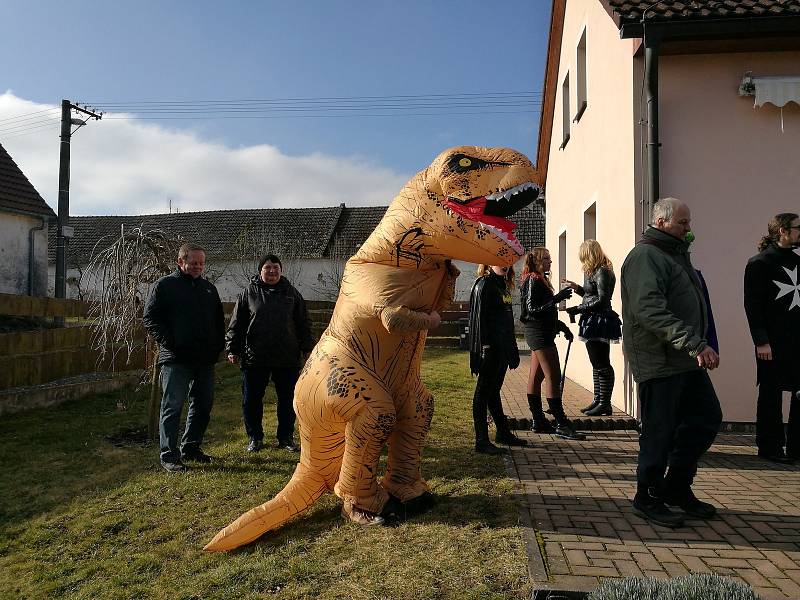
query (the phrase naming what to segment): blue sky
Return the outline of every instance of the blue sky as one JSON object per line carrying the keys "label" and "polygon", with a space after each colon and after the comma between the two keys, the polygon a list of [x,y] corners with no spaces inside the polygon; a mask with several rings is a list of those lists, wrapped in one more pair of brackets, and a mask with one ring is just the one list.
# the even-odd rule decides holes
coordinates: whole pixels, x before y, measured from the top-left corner
{"label": "blue sky", "polygon": [[466,144],[513,147],[531,156],[535,153],[550,4],[549,0],[443,1],[256,2],[152,1],[105,3],[6,0],[0,30],[0,50],[5,58],[0,95],[0,140],[48,201],[54,204],[57,175],[57,114],[39,130],[11,129],[21,115],[56,106],[63,97],[113,110],[117,102],[172,101],[409,96],[436,94],[477,94],[461,101],[478,101],[498,92],[528,93],[531,102],[492,108],[446,108],[405,111],[439,113],[426,116],[370,116],[293,118],[221,119],[209,114],[200,119],[109,119],[83,127],[73,138],[73,215],[162,211],[169,196],[184,210],[220,208],[201,186],[211,187],[225,207],[388,203],[405,180],[448,146]]}

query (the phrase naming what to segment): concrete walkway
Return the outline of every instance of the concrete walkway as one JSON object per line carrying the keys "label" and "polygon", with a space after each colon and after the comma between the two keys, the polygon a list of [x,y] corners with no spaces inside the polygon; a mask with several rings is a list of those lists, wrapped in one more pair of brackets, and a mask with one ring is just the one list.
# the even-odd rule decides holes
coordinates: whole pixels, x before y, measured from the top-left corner
{"label": "concrete walkway", "polygon": [[[586,441],[576,442],[520,430],[515,433],[529,441],[529,447],[512,451],[508,465],[518,482],[524,502],[521,519],[526,528],[530,575],[536,589],[590,591],[605,577],[645,576],[666,578],[692,573],[718,573],[747,583],[764,599],[800,598],[800,466],[774,464],[756,457],[754,435],[720,434],[711,450],[703,457],[693,489],[699,498],[716,504],[720,514],[714,521],[687,520],[687,526],[676,530],[654,526],[633,514],[630,503],[635,491],[635,472],[638,443],[636,431],[588,431]],[[502,394],[505,410],[510,417],[530,419],[525,391],[529,357],[523,355],[520,367],[507,375]],[[579,408],[592,401],[590,392],[567,380],[564,401],[568,416],[580,415]]]}

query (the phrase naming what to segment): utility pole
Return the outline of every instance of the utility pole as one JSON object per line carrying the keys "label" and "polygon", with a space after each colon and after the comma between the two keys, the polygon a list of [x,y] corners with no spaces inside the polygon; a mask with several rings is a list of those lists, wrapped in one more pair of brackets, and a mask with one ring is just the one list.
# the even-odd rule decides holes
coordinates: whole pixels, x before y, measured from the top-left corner
{"label": "utility pole", "polygon": [[[61,121],[59,177],[58,196],[58,214],[56,244],[55,286],[55,298],[66,298],[66,252],[67,240],[72,237],[72,229],[69,225],[69,196],[70,174],[70,143],[72,134],[85,124],[89,118],[101,119],[103,113],[92,110],[88,107],[82,107],[65,99],[61,103],[62,114]],[[72,110],[85,114],[89,117],[84,120],[71,117]],[[72,131],[72,125],[77,125],[76,129]]]}

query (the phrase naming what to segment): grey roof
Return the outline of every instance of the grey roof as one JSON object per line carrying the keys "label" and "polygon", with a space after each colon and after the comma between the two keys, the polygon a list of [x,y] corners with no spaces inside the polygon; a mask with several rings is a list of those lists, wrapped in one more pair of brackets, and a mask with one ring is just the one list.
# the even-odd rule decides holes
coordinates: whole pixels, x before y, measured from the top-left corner
{"label": "grey roof", "polygon": [[0,147],[0,211],[4,210],[34,215],[38,215],[55,218],[55,213],[44,200],[1,144]]}
{"label": "grey roof", "polygon": [[745,19],[784,16],[800,16],[800,0],[663,0],[656,2],[652,0],[604,0],[604,4],[611,10],[618,25],[640,21],[643,13],[646,9],[648,20],[661,22],[718,19]]}
{"label": "grey roof", "polygon": [[[183,240],[196,243],[206,248],[208,256],[215,259],[235,259],[252,252],[270,251],[278,255],[311,258],[323,257],[342,208],[338,207],[275,209],[248,209],[123,216],[70,216],[70,224],[74,229],[74,236],[69,243],[69,264],[87,262],[97,243],[107,239],[109,243],[120,234],[122,224],[127,228],[141,226],[146,230],[159,229]],[[50,259],[54,260],[55,246],[55,230],[51,226],[49,243]]]}
{"label": "grey roof", "polygon": [[[147,230],[160,229],[186,240],[202,245],[207,251],[209,257],[217,260],[236,259],[252,252],[271,251],[282,257],[347,259],[354,254],[379,223],[388,207],[340,207],[269,209],[250,209],[129,216],[76,216],[70,218],[70,224],[74,229],[74,237],[69,241],[68,260],[69,265],[87,263],[97,243],[109,242],[119,235],[123,225],[127,228],[142,226]],[[525,248],[544,244],[544,217],[539,206],[535,205],[522,210],[511,218],[519,225],[515,233]],[[55,260],[55,226],[50,226],[49,259]],[[243,248],[248,248],[251,252],[243,252]]]}

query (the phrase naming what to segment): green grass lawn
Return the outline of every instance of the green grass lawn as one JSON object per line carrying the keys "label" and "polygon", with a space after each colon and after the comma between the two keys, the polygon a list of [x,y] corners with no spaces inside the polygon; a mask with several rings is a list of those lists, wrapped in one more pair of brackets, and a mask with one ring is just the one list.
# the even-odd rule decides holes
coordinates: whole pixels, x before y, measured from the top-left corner
{"label": "green grass lawn", "polygon": [[[364,528],[341,519],[339,500],[331,494],[284,527],[233,553],[205,553],[200,549],[220,529],[244,511],[269,499],[287,483],[298,456],[274,448],[249,456],[240,415],[240,373],[230,365],[219,369],[215,405],[204,448],[216,461],[173,476],[159,467],[157,445],[114,445],[107,438],[145,424],[145,391],[138,395],[120,393],[97,396],[43,410],[39,409],[0,418],[0,598],[163,598],[171,600],[209,598],[525,598],[531,595],[513,485],[500,459],[474,454],[470,404],[475,381],[469,376],[466,353],[430,349],[423,363],[423,378],[436,399],[436,409],[424,456],[423,472],[440,501],[434,511],[393,528]],[[267,439],[275,427],[274,391],[270,386],[265,411]]]}

